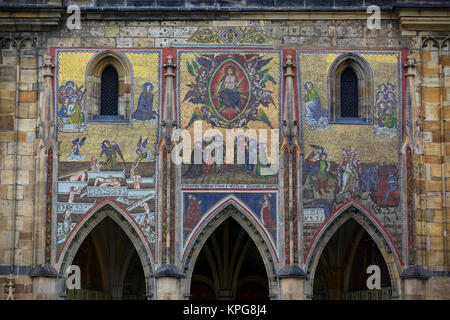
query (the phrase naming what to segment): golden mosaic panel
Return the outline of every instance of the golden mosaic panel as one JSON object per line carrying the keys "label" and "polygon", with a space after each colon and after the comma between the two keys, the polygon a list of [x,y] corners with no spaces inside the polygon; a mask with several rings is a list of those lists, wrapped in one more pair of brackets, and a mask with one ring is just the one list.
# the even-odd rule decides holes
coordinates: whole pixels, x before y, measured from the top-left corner
{"label": "golden mosaic panel", "polygon": [[[363,162],[398,162],[398,138],[386,140],[372,133],[373,125],[355,125],[333,124],[332,127],[325,130],[313,130],[303,122],[303,135],[305,154],[309,154],[313,149],[310,144],[324,146],[328,152],[330,161],[336,161],[342,158],[342,151],[343,147],[348,145],[354,147],[358,150],[359,159]],[[306,91],[303,84],[307,81],[312,81],[321,101],[321,106],[326,109],[329,109],[328,98],[329,87],[328,84],[328,71],[334,60],[342,53],[307,53],[303,52],[299,54],[299,65],[301,77],[300,87],[302,96],[302,112],[305,116],[305,99]],[[363,53],[361,55],[370,65],[373,73],[374,95],[374,102],[378,83],[383,82],[391,82],[395,85],[397,94],[401,94],[401,90],[399,90],[399,76],[398,72],[399,54]]]}

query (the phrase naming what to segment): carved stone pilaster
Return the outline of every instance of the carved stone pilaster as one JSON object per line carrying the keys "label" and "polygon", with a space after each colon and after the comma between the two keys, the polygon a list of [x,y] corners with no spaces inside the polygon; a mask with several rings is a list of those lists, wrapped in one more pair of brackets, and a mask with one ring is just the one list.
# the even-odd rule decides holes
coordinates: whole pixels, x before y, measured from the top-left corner
{"label": "carved stone pilaster", "polygon": [[165,137],[168,145],[170,145],[171,141],[171,133],[173,128],[176,127],[175,110],[175,101],[174,82],[175,74],[173,70],[176,66],[176,65],[173,61],[172,55],[167,55],[167,62],[164,63],[164,66],[167,70],[164,75],[166,79],[165,86],[164,105],[164,109],[162,125],[163,136]]}
{"label": "carved stone pilaster", "polygon": [[403,153],[407,144],[411,145],[415,147],[417,141],[416,141],[414,133],[415,132],[414,123],[414,111],[416,110],[415,95],[414,90],[415,86],[416,64],[414,55],[411,52],[408,56],[407,61],[404,65],[406,69],[407,86],[405,110],[405,123],[404,128],[405,132],[404,147],[401,148]]}
{"label": "carved stone pilaster", "polygon": [[294,136],[297,130],[293,128],[296,126],[295,102],[294,79],[295,73],[294,75],[293,69],[296,65],[293,63],[291,54],[286,57],[286,61],[283,66],[287,69],[284,75],[285,79],[285,95],[283,112],[282,119],[283,127],[282,134],[287,137],[290,145],[292,145]]}
{"label": "carved stone pilaster", "polygon": [[53,109],[52,90],[52,81],[53,75],[51,70],[54,65],[49,55],[44,56],[44,61],[41,66],[43,73],[44,82],[42,103],[41,108],[40,116],[39,133],[39,137],[42,141],[42,145],[46,150],[49,146],[51,139],[55,136],[54,115]]}

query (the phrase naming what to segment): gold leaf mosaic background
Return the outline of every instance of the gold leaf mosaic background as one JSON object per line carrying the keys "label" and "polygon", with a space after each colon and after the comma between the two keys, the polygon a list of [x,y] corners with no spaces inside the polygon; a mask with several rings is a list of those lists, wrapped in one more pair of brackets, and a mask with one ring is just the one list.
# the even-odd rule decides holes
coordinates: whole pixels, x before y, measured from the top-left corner
{"label": "gold leaf mosaic background", "polygon": [[[180,53],[180,58],[179,69],[180,67],[179,92],[181,128],[185,128],[189,122],[193,113],[196,108],[200,108],[201,106],[187,101],[183,102],[184,97],[189,90],[188,84],[190,84],[196,80],[188,71],[187,62],[192,62],[199,53],[192,53]],[[276,107],[271,104],[267,107],[260,106],[267,115],[274,129],[278,129],[279,125],[279,119],[280,97],[279,93],[280,87],[280,58],[278,54],[274,53],[257,53],[265,59],[269,58],[273,58],[263,69],[269,69],[270,75],[275,79],[277,83],[276,85],[270,82],[271,81],[266,82],[266,89],[271,91],[271,94],[276,104]],[[247,128],[256,129],[270,129],[268,125],[260,121],[250,121]],[[213,127],[205,121],[202,121],[204,131]],[[193,124],[188,130],[191,132],[191,136],[193,137]],[[221,129],[224,139],[226,135],[224,129]],[[224,53],[215,53],[215,55],[220,55]],[[238,54],[241,52],[237,52],[234,54]],[[269,133],[267,137],[271,137]]]}
{"label": "gold leaf mosaic background", "polygon": [[[85,156],[84,161],[90,161],[91,157],[99,158],[101,150],[100,144],[106,139],[115,141],[120,147],[126,162],[133,162],[136,158],[136,146],[140,136],[144,139],[148,136],[148,150],[154,152],[154,148],[157,142],[157,136],[158,124],[139,123],[114,125],[88,123],[85,131],[78,133],[58,132],[58,141],[60,141],[61,161],[70,161],[67,156],[72,148],[72,140],[78,138],[87,137],[86,141],[80,149],[80,153]],[[130,62],[133,74],[133,110],[136,109],[143,84],[148,81],[152,82],[154,86],[154,99],[153,106],[154,110],[159,110],[159,85],[160,73],[159,69],[160,59],[160,54],[157,52],[123,52]],[[58,82],[57,86],[64,84],[69,80],[74,81],[76,85],[85,85],[86,77],[86,70],[90,59],[99,51],[61,51],[58,55]]]}
{"label": "gold leaf mosaic background", "polygon": [[[328,160],[333,161],[341,160],[342,154],[342,148],[348,145],[354,147],[358,150],[358,157],[363,162],[398,162],[398,138],[394,138],[390,141],[379,137],[372,133],[373,125],[340,125],[333,124],[333,127],[325,130],[311,130],[307,124],[303,121],[304,154],[308,154],[313,150],[310,144],[319,145],[325,147],[329,155]],[[305,53],[299,53],[299,65],[301,77],[300,89],[302,102],[302,112],[304,117],[305,111],[305,99],[306,91],[304,87],[304,83],[309,80],[313,82],[316,90],[320,97],[322,107],[328,109],[328,71],[332,63],[341,53]],[[373,90],[375,102],[375,93],[379,82],[391,82],[395,84],[395,89],[397,100],[401,93],[399,89],[398,73],[399,53],[387,54],[378,53],[374,54],[361,53],[361,56],[368,61],[372,69],[374,80],[374,88]]]}

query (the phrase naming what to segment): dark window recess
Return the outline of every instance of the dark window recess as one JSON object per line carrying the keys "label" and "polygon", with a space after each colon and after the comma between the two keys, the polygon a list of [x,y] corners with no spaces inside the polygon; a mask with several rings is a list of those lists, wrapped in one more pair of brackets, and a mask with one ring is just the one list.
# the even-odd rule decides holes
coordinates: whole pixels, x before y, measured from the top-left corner
{"label": "dark window recess", "polygon": [[341,112],[340,116],[344,118],[359,118],[358,109],[358,79],[356,73],[352,69],[348,68],[342,72],[340,82],[340,102]]}
{"label": "dark window recess", "polygon": [[103,71],[101,77],[101,98],[100,115],[118,115],[118,99],[119,87],[118,74],[114,67],[108,65]]}

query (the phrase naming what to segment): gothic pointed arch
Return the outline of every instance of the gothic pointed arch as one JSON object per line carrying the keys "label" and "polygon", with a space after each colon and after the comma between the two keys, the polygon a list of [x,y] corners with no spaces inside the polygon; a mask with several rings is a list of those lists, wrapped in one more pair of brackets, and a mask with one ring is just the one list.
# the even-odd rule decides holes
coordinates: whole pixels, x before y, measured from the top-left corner
{"label": "gothic pointed arch", "polygon": [[381,254],[387,267],[392,288],[392,298],[400,298],[402,289],[400,278],[400,271],[403,264],[396,248],[392,242],[389,236],[375,217],[368,212],[365,208],[354,201],[350,201],[334,213],[322,226],[317,232],[313,240],[307,253],[305,268],[307,279],[305,286],[305,296],[312,297],[313,293],[313,286],[320,258],[330,240],[345,223],[352,220],[362,227],[362,230],[366,231],[370,237],[375,243]]}
{"label": "gothic pointed arch", "polygon": [[154,272],[154,264],[153,255],[147,241],[148,241],[133,218],[115,202],[109,199],[103,199],[99,205],[88,211],[78,224],[71,232],[66,241],[57,260],[56,269],[60,274],[64,275],[65,271],[72,263],[80,247],[92,231],[103,221],[107,218],[111,219],[121,228],[133,245],[137,252],[144,273],[147,295],[151,295],[154,287],[153,279],[151,277]]}
{"label": "gothic pointed arch", "polygon": [[217,204],[204,214],[204,216],[192,233],[187,242],[181,261],[185,276],[183,280],[182,289],[186,295],[189,293],[194,268],[198,257],[206,242],[218,227],[226,220],[230,218],[235,220],[249,236],[254,243],[261,257],[265,267],[269,286],[269,296],[274,297],[278,296],[278,289],[276,277],[279,260],[273,245],[257,217],[251,213],[251,209],[234,197],[230,195]]}

